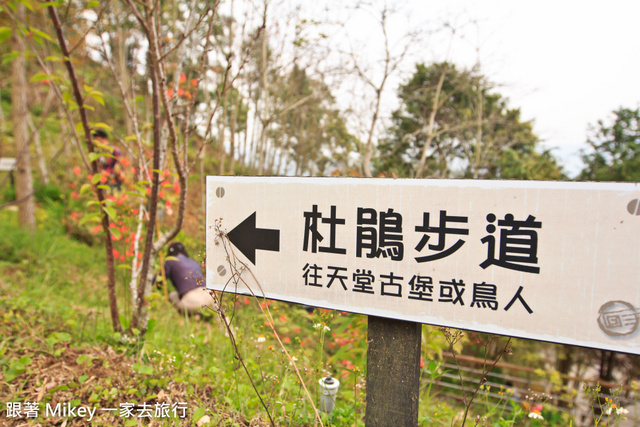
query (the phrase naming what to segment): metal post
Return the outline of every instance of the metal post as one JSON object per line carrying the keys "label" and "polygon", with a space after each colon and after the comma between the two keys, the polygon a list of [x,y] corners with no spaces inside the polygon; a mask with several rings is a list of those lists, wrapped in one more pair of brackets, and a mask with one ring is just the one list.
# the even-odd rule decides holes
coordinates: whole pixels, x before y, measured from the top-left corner
{"label": "metal post", "polygon": [[418,426],[420,354],[421,340],[421,324],[412,322],[369,316],[368,321],[367,376],[367,390],[365,422],[367,427],[410,426]]}

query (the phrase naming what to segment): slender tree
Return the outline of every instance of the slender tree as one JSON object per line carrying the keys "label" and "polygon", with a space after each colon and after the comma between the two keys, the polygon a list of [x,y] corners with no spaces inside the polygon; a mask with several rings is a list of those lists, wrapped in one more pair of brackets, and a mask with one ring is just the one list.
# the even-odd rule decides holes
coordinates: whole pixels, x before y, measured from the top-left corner
{"label": "slender tree", "polygon": [[385,2],[375,16],[382,36],[382,56],[380,60],[382,67],[375,67],[382,72],[369,71],[365,68],[362,58],[354,51],[350,52],[352,72],[357,76],[367,89],[373,93],[373,102],[371,111],[367,112],[368,123],[365,131],[361,170],[364,177],[372,177],[374,148],[378,133],[378,128],[382,112],[383,98],[386,92],[390,79],[397,74],[409,53],[411,48],[415,44],[416,34],[407,34],[399,44],[399,49],[394,49],[389,32],[389,20],[396,11]]}
{"label": "slender tree", "polygon": [[31,230],[35,229],[35,207],[33,193],[33,184],[28,129],[28,117],[27,90],[25,48],[23,26],[26,21],[25,5],[20,3],[16,5],[16,13],[17,21],[11,37],[13,49],[16,55],[11,64],[11,71],[12,87],[11,91],[13,132],[16,155],[16,197],[18,204],[18,220],[20,225]]}

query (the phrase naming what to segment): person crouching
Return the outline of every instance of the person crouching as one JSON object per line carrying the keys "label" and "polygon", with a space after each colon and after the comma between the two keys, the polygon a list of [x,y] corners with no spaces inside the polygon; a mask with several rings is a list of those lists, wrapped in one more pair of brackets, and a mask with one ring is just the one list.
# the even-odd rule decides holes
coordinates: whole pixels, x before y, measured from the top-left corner
{"label": "person crouching", "polygon": [[179,242],[172,242],[168,248],[168,255],[164,263],[165,276],[172,282],[176,290],[169,293],[169,299],[172,303],[180,312],[195,313],[200,312],[200,308],[207,306],[215,310],[217,306],[205,286],[205,280],[199,263],[189,257],[187,252],[183,244]]}

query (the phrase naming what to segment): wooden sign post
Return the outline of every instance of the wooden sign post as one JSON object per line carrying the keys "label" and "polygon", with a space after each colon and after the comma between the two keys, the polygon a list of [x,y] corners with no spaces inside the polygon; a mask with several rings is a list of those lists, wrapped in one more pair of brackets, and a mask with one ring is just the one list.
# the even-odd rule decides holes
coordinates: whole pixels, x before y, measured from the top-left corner
{"label": "wooden sign post", "polygon": [[[640,354],[640,292],[637,285],[640,280],[640,187],[636,184],[513,181],[241,177],[207,177],[207,287],[219,291],[235,292],[312,306],[370,315],[367,390],[367,423],[371,425],[393,413],[396,426],[400,411],[417,422],[417,374],[419,367],[419,323],[637,354]],[[219,241],[223,233],[250,270],[232,290],[228,283],[228,255]]]}
{"label": "wooden sign post", "polygon": [[418,422],[421,339],[421,324],[399,320],[368,316],[367,378],[367,394],[365,418],[367,427],[403,426],[417,426]]}

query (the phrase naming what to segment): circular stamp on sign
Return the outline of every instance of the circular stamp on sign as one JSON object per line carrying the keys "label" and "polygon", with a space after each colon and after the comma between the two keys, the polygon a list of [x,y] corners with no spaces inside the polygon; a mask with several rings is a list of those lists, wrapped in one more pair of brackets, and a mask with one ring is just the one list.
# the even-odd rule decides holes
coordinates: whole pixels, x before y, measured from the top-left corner
{"label": "circular stamp on sign", "polygon": [[606,334],[613,337],[626,336],[635,332],[640,322],[640,317],[635,307],[629,303],[624,301],[610,301],[605,304],[599,309],[598,324],[602,331]]}

